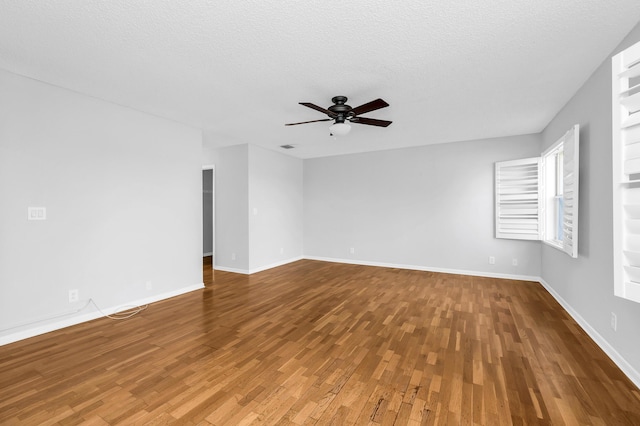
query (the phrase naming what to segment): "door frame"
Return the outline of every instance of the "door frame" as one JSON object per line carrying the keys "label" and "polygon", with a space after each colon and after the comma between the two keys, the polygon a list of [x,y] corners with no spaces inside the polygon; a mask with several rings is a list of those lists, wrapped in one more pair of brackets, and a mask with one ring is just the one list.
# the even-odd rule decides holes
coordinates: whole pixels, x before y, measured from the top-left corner
{"label": "door frame", "polygon": [[216,251],[215,230],[215,177],[215,165],[212,164],[208,165],[202,165],[202,173],[206,170],[211,170],[212,188],[211,206],[212,216],[211,214],[212,221],[211,225],[212,235],[212,260],[211,264],[213,270],[215,267],[215,255]]}

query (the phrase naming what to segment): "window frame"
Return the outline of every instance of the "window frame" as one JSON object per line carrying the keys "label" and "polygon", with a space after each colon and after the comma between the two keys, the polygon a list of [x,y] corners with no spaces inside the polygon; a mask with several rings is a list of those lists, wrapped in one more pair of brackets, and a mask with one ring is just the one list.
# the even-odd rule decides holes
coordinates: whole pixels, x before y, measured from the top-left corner
{"label": "window frame", "polygon": [[[545,223],[543,229],[541,241],[550,246],[563,251],[563,239],[564,233],[561,225],[563,216],[558,207],[562,199],[564,201],[562,183],[564,143],[564,138],[561,138],[550,147],[542,153],[542,157],[543,180],[542,184],[543,190],[543,219]],[[560,232],[562,232],[562,238],[557,238]]]}

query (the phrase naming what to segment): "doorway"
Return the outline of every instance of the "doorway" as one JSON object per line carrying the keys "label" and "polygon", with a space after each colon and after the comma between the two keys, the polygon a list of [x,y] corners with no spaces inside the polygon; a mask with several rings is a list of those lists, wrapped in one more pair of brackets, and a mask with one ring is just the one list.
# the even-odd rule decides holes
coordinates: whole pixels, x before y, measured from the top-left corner
{"label": "doorway", "polygon": [[215,261],[215,169],[213,165],[203,166],[202,175],[202,216],[203,224],[202,228],[203,232],[203,265],[210,266],[211,269],[214,269]]}

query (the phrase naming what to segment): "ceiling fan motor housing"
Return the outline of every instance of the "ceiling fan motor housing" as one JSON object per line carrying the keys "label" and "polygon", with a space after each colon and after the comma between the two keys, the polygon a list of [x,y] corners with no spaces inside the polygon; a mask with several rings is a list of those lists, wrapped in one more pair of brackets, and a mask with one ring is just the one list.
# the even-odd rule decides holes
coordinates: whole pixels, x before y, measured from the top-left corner
{"label": "ceiling fan motor housing", "polygon": [[349,99],[345,96],[336,96],[332,98],[333,105],[328,108],[328,110],[336,114],[335,121],[337,123],[344,123],[347,117],[354,114],[353,113],[349,114],[353,108],[345,103]]}

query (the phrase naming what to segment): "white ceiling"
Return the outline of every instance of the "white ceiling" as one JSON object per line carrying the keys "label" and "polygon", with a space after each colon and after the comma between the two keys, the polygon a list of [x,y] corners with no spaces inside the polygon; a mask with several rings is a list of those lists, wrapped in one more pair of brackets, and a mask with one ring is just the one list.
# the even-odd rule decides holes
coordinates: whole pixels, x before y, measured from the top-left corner
{"label": "white ceiling", "polygon": [[[0,0],[0,68],[204,129],[206,144],[219,146],[248,142],[302,158],[540,132],[640,18],[640,0],[404,0],[300,1],[248,0],[232,2],[159,0],[62,0],[52,1]],[[328,122],[286,127],[285,123],[327,118],[319,112],[296,104],[304,100],[328,108],[334,95],[347,95],[353,108],[381,96],[391,106],[362,116],[394,121],[388,129],[354,124],[350,135],[337,139],[328,136]],[[285,151],[278,146],[291,143],[297,148]]]}

